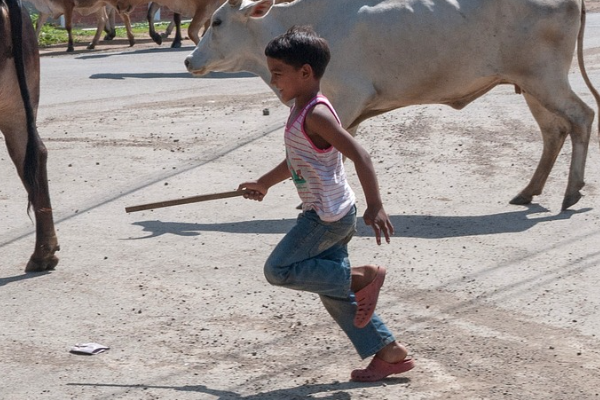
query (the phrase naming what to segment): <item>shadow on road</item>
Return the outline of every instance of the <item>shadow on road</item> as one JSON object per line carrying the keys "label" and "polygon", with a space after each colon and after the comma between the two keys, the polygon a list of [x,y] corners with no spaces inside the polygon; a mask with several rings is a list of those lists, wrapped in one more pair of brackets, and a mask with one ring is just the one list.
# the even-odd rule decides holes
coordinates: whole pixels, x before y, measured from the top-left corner
{"label": "shadow on road", "polygon": [[[555,215],[536,217],[530,216],[548,211],[539,205],[532,205],[523,210],[496,214],[476,216],[443,216],[421,215],[391,215],[390,219],[396,230],[394,237],[434,239],[468,236],[490,235],[526,231],[540,223],[568,219],[575,214],[587,212],[591,208],[586,208],[574,211],[565,211]],[[257,220],[226,223],[203,224],[197,223],[164,222],[159,220],[139,221],[132,224],[142,227],[144,232],[149,232],[149,235],[133,239],[145,239],[170,234],[181,236],[196,236],[204,232],[246,233],[263,234],[285,234],[294,224],[296,219],[283,219],[279,220]],[[374,235],[372,229],[359,218],[356,236],[369,237]]]}
{"label": "shadow on road", "polygon": [[13,277],[0,278],[0,287],[2,287],[10,283],[18,282],[24,280],[39,277],[45,275],[47,275],[51,273],[51,271],[43,271],[45,272],[35,273],[25,273],[20,275],[12,276]]}
{"label": "shadow on road", "polygon": [[170,73],[164,73],[151,72],[147,73],[102,73],[90,75],[90,79],[110,79],[117,80],[130,78],[145,79],[174,78],[183,79],[181,78],[200,79],[215,79],[238,78],[249,78],[256,77],[256,75],[246,72],[232,73],[226,73],[212,72],[201,77],[194,77],[190,72]]}
{"label": "shadow on road", "polygon": [[[343,390],[348,390],[366,387],[381,386],[382,382],[369,383],[349,382],[336,382],[327,384],[308,384],[292,388],[280,389],[246,396],[227,390],[211,389],[204,385],[167,386],[155,385],[131,384],[132,385],[120,384],[67,383],[68,386],[114,387],[117,388],[138,388],[142,390],[149,389],[167,389],[186,392],[195,392],[209,394],[215,396],[215,400],[258,400],[271,399],[275,400],[304,399],[315,399],[314,395],[319,395],[318,398],[322,400],[351,400],[351,395]],[[410,379],[402,377],[403,378],[389,378],[385,380],[385,385],[406,384],[410,382]],[[320,395],[326,392],[326,395]]]}

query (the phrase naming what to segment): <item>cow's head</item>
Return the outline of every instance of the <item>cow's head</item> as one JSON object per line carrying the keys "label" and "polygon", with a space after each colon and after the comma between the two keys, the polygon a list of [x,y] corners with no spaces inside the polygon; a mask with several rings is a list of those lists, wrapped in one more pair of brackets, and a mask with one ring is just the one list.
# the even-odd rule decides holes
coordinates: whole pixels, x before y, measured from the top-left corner
{"label": "cow's head", "polygon": [[260,73],[257,69],[266,68],[266,60],[263,54],[267,41],[272,37],[269,32],[270,28],[262,21],[274,5],[275,0],[229,0],[217,9],[211,18],[210,26],[194,51],[186,58],[185,63],[188,70],[195,75],[203,75],[211,71],[220,72],[234,72],[245,71]]}

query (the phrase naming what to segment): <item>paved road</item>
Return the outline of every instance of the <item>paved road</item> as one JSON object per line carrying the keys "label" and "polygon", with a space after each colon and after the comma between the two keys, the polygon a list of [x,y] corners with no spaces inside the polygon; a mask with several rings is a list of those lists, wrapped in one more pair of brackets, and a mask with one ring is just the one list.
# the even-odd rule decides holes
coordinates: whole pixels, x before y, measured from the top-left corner
{"label": "paved road", "polygon": [[[276,399],[469,399],[585,400],[597,397],[597,378],[600,371],[600,299],[598,295],[600,216],[600,154],[597,135],[592,138],[584,197],[571,212],[560,213],[570,147],[567,143],[543,193],[532,207],[514,207],[506,204],[529,180],[541,148],[539,133],[521,98],[509,87],[498,88],[460,112],[441,106],[415,106],[371,119],[359,131],[360,141],[372,152],[388,210],[397,229],[390,246],[374,247],[372,233],[362,224],[351,244],[354,264],[376,261],[391,267],[380,302],[382,315],[410,348],[419,365],[413,372],[380,386],[347,383],[348,372],[360,362],[340,332],[325,318],[315,296],[274,289],[264,282],[260,268],[270,250],[295,219],[297,198],[288,181],[273,189],[263,204],[236,199],[129,214],[123,212],[126,206],[236,188],[238,182],[258,175],[282,157],[281,128],[287,112],[261,80],[250,76],[191,78],[182,65],[190,49],[141,48],[42,57],[42,96],[37,124],[49,150],[50,186],[61,246],[57,271],[33,277],[21,273],[33,243],[33,228],[25,213],[25,195],[5,152],[0,151],[0,176],[4,176],[0,190],[0,304],[0,399]],[[586,61],[593,81],[600,87],[600,17],[593,13],[588,20]],[[110,345],[110,352],[82,359],[67,353],[71,344],[91,341]],[[575,90],[590,105],[595,104],[575,67],[570,73]]]}

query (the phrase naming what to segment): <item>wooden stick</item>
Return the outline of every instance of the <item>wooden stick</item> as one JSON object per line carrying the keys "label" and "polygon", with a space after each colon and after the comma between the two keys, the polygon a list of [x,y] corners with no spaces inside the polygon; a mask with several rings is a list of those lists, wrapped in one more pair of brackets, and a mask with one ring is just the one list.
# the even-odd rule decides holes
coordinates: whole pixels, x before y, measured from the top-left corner
{"label": "wooden stick", "polygon": [[227,198],[241,196],[248,192],[246,190],[238,190],[232,191],[195,196],[172,200],[158,202],[128,207],[124,208],[127,213],[135,212],[144,210],[160,208],[205,201]]}

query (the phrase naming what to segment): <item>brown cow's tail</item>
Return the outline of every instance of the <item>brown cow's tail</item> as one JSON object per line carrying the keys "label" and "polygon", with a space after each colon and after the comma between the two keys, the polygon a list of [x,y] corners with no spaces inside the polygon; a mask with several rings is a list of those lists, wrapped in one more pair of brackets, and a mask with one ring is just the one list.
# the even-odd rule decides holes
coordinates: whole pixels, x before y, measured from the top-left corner
{"label": "brown cow's tail", "polygon": [[586,71],[584,62],[583,57],[583,42],[586,19],[586,13],[585,2],[586,1],[582,0],[581,24],[577,39],[577,54],[578,64],[584,80],[587,86],[593,95],[595,99],[598,108],[598,112],[596,116],[598,123],[598,134],[600,140],[600,95],[593,85]]}
{"label": "brown cow's tail", "polygon": [[28,138],[24,163],[24,181],[28,187],[29,201],[29,207],[33,199],[33,193],[37,191],[38,185],[37,176],[37,172],[39,165],[39,152],[37,128],[35,122],[34,112],[27,84],[26,78],[25,57],[23,51],[22,31],[23,31],[22,5],[20,0],[4,0],[8,6],[11,30],[12,46],[12,52],[19,86],[26,116]]}

